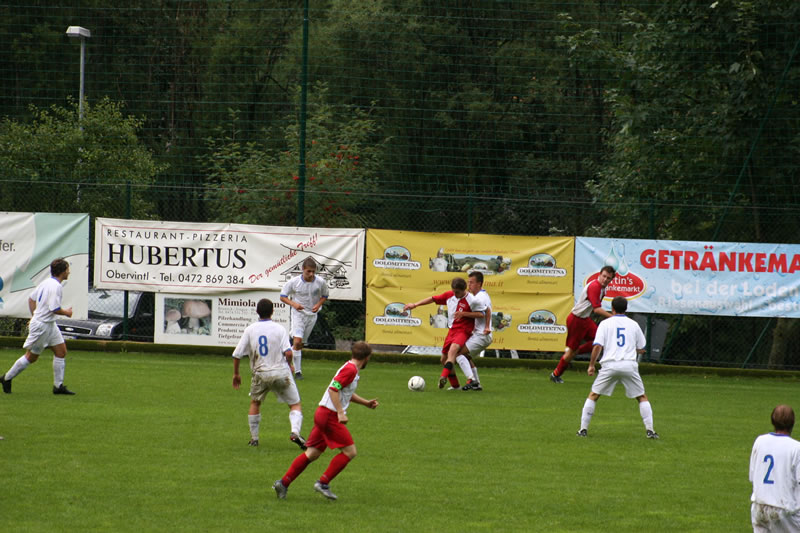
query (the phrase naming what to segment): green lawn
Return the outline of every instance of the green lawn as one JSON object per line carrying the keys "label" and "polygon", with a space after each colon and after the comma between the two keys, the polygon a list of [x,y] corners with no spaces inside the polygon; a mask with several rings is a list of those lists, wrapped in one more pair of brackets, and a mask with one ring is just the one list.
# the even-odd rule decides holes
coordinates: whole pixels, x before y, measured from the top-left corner
{"label": "green lawn", "polygon": [[[371,364],[363,371],[358,393],[382,402],[375,412],[354,404],[349,410],[350,426],[360,454],[331,485],[340,500],[329,503],[311,488],[331,457],[329,450],[290,487],[287,501],[278,501],[270,487],[300,451],[289,440],[288,409],[268,398],[262,409],[261,447],[248,448],[247,393],[230,387],[232,365],[227,357],[75,352],[68,356],[66,384],[79,394],[71,398],[51,395],[52,373],[49,352],[14,381],[14,393],[0,397],[0,462],[0,518],[6,531],[587,531],[747,531],[749,527],[748,459],[754,437],[770,430],[769,413],[776,403],[788,402],[800,411],[800,391],[796,380],[675,375],[643,376],[661,441],[646,440],[635,400],[625,399],[623,390],[600,400],[587,439],[576,438],[581,409],[592,381],[585,374],[568,372],[565,385],[550,384],[547,371],[489,368],[482,370],[483,392],[451,392],[435,390],[436,365]],[[314,409],[339,362],[305,360],[300,388],[304,401],[304,436],[311,430]],[[406,389],[406,380],[415,373],[427,378],[428,391],[414,394]],[[6,371],[22,350],[0,350],[0,372]]]}

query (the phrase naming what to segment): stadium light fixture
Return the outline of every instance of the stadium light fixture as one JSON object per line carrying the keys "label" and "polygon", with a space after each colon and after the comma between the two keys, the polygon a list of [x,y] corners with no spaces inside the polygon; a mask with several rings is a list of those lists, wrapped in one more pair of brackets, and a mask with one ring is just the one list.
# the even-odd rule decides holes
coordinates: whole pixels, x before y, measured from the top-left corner
{"label": "stadium light fixture", "polygon": [[80,79],[79,102],[79,120],[82,120],[83,114],[84,88],[84,76],[85,54],[85,39],[91,37],[91,33],[88,29],[78,26],[69,26],[66,31],[67,36],[75,38],[80,38],[81,45],[80,66]]}

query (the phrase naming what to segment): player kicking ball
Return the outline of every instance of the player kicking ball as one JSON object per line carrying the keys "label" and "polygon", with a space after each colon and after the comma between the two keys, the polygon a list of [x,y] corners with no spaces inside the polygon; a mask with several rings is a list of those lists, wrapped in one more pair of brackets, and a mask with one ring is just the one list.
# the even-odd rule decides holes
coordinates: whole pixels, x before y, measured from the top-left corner
{"label": "player kicking ball", "polygon": [[351,350],[351,359],[340,368],[326,390],[314,416],[314,427],[306,442],[307,450],[296,457],[283,477],[274,482],[273,487],[279,499],[285,499],[289,486],[306,468],[309,464],[317,459],[328,447],[341,450],[331,460],[326,470],[314,485],[314,489],[329,500],[336,500],[337,496],[330,490],[329,484],[349,463],[356,455],[356,447],[349,431],[346,426],[349,420],[346,411],[351,401],[374,410],[379,405],[377,399],[366,400],[355,393],[360,376],[359,372],[367,366],[372,349],[365,341],[359,341],[354,344]]}
{"label": "player kicking ball", "polygon": [[595,338],[588,370],[588,376],[595,376],[595,366],[602,351],[602,365],[583,408],[580,428],[576,435],[580,437],[587,437],[589,425],[595,410],[596,403],[601,395],[611,396],[617,383],[623,383],[627,398],[636,398],[639,403],[640,414],[646,429],[646,438],[658,440],[659,436],[653,429],[653,415],[651,406],[645,393],[644,386],[638,371],[637,355],[644,352],[645,338],[641,329],[635,321],[625,316],[628,302],[623,296],[616,296],[612,302],[612,316],[600,323]]}

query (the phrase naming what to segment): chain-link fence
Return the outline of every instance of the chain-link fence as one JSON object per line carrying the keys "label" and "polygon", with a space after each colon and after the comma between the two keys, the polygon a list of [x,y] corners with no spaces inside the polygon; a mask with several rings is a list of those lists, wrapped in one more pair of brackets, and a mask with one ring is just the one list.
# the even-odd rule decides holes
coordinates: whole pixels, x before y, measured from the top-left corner
{"label": "chain-link fence", "polygon": [[[575,235],[690,240],[798,243],[800,215],[800,70],[797,56],[800,31],[800,4],[778,0],[758,2],[630,1],[426,1],[352,3],[337,1],[180,1],[146,0],[135,5],[14,1],[1,5],[0,96],[0,211],[69,212],[124,218],[525,235]],[[795,320],[697,316],[649,317],[663,344],[653,359],[673,363],[759,367],[800,368],[800,329]],[[364,303],[332,302],[325,309],[326,322],[337,339],[352,340],[364,337]],[[90,30],[82,60],[79,40],[64,34],[74,24]],[[18,322],[0,319],[0,333],[19,333]],[[86,87],[83,110],[77,105],[80,85]]]}

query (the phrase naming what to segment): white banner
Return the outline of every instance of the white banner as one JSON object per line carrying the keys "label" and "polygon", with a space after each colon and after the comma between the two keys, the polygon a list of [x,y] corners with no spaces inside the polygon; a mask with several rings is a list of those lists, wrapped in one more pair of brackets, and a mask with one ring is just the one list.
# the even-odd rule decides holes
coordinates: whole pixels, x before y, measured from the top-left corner
{"label": "white banner", "polygon": [[64,257],[70,264],[70,278],[63,283],[63,307],[73,307],[73,318],[86,318],[87,314],[89,227],[89,214],[27,213],[0,212],[0,316],[30,318],[31,314],[28,305],[29,296],[35,287],[50,276],[49,266],[53,259]]}
{"label": "white banner", "polygon": [[260,319],[255,311],[258,301],[263,298],[269,298],[274,304],[273,320],[289,330],[289,306],[279,301],[279,292],[261,291],[244,291],[246,292],[194,295],[160,293],[156,294],[154,339],[155,343],[235,347],[246,327]]}
{"label": "white banner", "polygon": [[363,283],[364,229],[303,228],[214,223],[167,222],[97,218],[95,225],[95,250],[94,285],[101,288],[137,290],[159,292],[207,294],[247,290],[264,290],[279,291],[288,280],[302,273],[301,263],[309,256],[317,262],[317,275],[325,279],[330,290],[330,299],[361,300]]}

